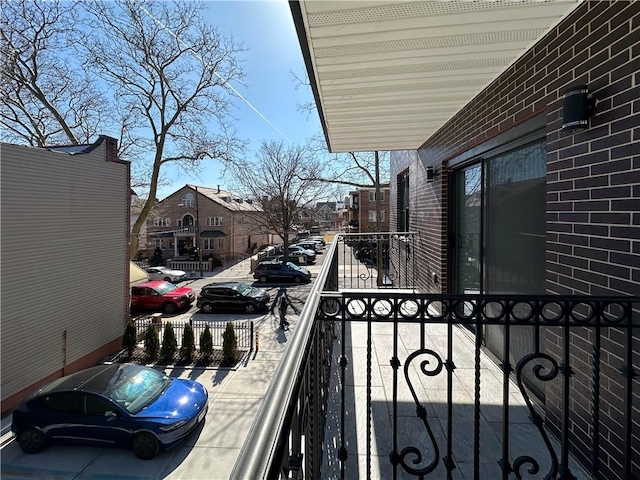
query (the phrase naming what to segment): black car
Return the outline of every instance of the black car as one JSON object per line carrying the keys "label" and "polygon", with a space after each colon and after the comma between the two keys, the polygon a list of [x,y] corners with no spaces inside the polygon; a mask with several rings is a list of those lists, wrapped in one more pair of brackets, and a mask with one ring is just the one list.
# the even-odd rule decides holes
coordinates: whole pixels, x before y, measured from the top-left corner
{"label": "black car", "polygon": [[265,291],[240,282],[229,282],[220,284],[209,284],[203,287],[197,299],[197,307],[205,313],[213,313],[214,310],[242,310],[248,313],[252,313],[264,309],[270,300],[269,294]]}
{"label": "black car", "polygon": [[291,262],[284,263],[273,261],[259,263],[253,273],[254,278],[263,283],[269,281],[292,282],[299,283],[310,280],[311,275],[308,269],[304,267],[298,266]]}

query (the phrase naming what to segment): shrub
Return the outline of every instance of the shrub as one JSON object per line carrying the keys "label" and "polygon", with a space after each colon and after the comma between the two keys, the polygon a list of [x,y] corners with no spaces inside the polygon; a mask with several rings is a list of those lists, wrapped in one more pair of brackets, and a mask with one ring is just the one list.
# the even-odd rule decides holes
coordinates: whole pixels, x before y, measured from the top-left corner
{"label": "shrub", "polygon": [[165,325],[164,331],[161,350],[160,352],[161,358],[169,360],[173,358],[174,355],[177,350],[177,339],[171,322],[170,321]]}
{"label": "shrub", "polygon": [[207,359],[213,354],[213,340],[210,328],[208,324],[207,324],[204,331],[200,334],[200,351],[203,356]]}
{"label": "shrub", "polygon": [[144,341],[144,345],[145,351],[149,359],[154,360],[157,358],[160,347],[159,335],[155,325],[151,322],[147,327],[145,334]]}
{"label": "shrub", "polygon": [[128,357],[130,359],[137,344],[137,334],[136,327],[133,321],[131,319],[127,324],[122,340],[122,348],[127,351]]}
{"label": "shrub", "polygon": [[223,334],[223,364],[230,364],[235,363],[237,356],[237,340],[233,324],[232,322],[227,322],[226,330]]}
{"label": "shrub", "polygon": [[188,361],[191,361],[193,354],[195,350],[195,339],[194,332],[192,326],[190,322],[186,323],[185,322],[182,340],[182,345],[180,351],[181,358]]}

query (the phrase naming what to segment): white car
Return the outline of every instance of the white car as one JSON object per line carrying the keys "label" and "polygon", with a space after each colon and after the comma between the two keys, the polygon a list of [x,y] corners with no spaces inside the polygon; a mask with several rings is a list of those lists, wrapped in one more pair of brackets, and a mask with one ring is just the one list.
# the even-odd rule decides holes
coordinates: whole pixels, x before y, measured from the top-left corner
{"label": "white car", "polygon": [[177,283],[185,279],[186,275],[186,272],[179,270],[173,270],[166,267],[159,266],[155,267],[149,267],[145,269],[148,275],[150,280],[161,280],[173,283]]}

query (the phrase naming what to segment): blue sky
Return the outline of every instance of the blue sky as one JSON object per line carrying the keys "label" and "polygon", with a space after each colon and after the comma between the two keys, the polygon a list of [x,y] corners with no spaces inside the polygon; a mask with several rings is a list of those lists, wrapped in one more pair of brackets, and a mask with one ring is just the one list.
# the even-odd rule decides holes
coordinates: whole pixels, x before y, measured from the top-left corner
{"label": "blue sky", "polygon": [[[236,84],[232,85],[248,102],[275,126],[278,131],[262,118],[249,106],[239,99],[235,99],[234,116],[238,119],[234,124],[240,138],[249,140],[249,155],[257,150],[263,140],[282,140],[286,142],[302,143],[308,138],[322,132],[317,113],[308,114],[298,111],[298,104],[312,101],[312,95],[309,87],[303,86],[297,89],[292,72],[300,78],[305,78],[304,63],[288,3],[284,0],[247,1],[243,0],[223,1],[210,0],[206,4],[205,18],[218,27],[221,33],[233,36],[235,42],[243,44],[245,50],[239,58],[243,61],[245,74],[244,85]],[[221,164],[213,160],[205,160],[202,164],[202,174],[198,177],[190,177],[170,166],[163,166],[163,178],[171,184],[158,187],[158,198],[164,198],[187,183],[226,187],[225,181],[220,178]]]}

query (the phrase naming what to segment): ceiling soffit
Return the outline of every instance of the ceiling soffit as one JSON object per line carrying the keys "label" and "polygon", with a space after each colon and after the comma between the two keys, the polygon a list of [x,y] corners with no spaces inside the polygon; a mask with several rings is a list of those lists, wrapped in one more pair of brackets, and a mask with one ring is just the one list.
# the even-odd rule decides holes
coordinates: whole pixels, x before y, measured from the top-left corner
{"label": "ceiling soffit", "polygon": [[291,6],[328,144],[333,152],[415,149],[491,82],[575,6],[578,0],[510,0],[401,2],[337,1],[307,0]]}

